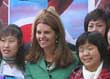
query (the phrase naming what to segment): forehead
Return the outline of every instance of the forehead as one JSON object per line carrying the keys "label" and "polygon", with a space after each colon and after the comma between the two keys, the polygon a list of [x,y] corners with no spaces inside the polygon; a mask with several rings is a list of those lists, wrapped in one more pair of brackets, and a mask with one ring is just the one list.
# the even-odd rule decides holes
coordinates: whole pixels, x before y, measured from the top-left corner
{"label": "forehead", "polygon": [[50,26],[46,24],[41,23],[39,24],[38,24],[36,29],[39,30],[52,30],[51,26]]}
{"label": "forehead", "polygon": [[80,45],[79,48],[82,47],[87,47],[94,46],[96,45],[89,43],[87,40],[86,42]]}
{"label": "forehead", "polygon": [[1,37],[5,37],[12,36],[17,37],[18,33],[12,30],[9,30],[7,29],[0,32],[0,39]]}
{"label": "forehead", "polygon": [[105,21],[101,19],[96,19],[98,20],[90,20],[89,23],[105,23]]}
{"label": "forehead", "polygon": [[8,35],[10,36],[2,36],[1,39],[7,39],[5,40],[12,39],[17,40],[17,38],[18,37],[14,36]]}

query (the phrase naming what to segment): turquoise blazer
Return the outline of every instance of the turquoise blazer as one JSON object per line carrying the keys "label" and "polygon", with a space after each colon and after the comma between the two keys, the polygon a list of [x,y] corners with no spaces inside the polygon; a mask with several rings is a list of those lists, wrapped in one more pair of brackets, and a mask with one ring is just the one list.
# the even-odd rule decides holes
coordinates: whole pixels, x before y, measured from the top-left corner
{"label": "turquoise blazer", "polygon": [[76,68],[77,64],[78,66],[79,61],[77,57],[75,55],[74,58],[74,63],[69,66],[65,68],[54,68],[53,70],[49,71],[47,71],[46,64],[45,65],[45,60],[43,59],[40,60],[36,63],[34,64],[30,63],[32,64],[28,63],[26,64],[26,68],[25,79],[68,79],[68,78],[70,75],[73,69]]}

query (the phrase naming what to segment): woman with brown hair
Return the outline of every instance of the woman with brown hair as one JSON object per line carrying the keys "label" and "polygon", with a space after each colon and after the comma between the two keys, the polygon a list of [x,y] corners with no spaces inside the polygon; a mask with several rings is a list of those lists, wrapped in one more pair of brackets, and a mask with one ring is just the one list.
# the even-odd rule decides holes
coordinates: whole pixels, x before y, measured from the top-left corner
{"label": "woman with brown hair", "polygon": [[29,54],[28,54],[26,59],[27,59],[28,62],[26,66],[26,79],[38,79],[36,78],[45,79],[66,79],[68,78],[70,74],[72,69],[73,69],[77,66],[78,62],[78,60],[74,52],[73,54],[72,51],[69,49],[65,40],[65,34],[63,26],[58,14],[56,13],[54,8],[49,8],[47,9],[43,9],[40,13],[36,18],[33,24],[32,33],[32,42]]}

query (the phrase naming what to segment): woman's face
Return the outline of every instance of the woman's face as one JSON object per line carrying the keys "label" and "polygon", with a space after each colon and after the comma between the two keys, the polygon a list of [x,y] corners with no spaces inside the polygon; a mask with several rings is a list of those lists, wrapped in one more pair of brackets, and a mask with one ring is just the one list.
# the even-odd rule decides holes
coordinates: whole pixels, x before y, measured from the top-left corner
{"label": "woman's face", "polygon": [[56,35],[53,29],[49,26],[46,24],[40,23],[37,25],[36,32],[36,38],[38,42],[41,47],[41,48],[46,49],[44,48],[50,49],[55,47],[56,43]]}
{"label": "woman's face", "polygon": [[94,21],[94,20],[89,21],[88,26],[88,32],[91,32],[96,31],[100,33],[105,37],[106,25],[105,21],[99,19],[99,20]]}
{"label": "woman's face", "polygon": [[7,57],[12,58],[10,57],[15,57],[19,47],[17,38],[14,36],[8,36],[6,37],[1,37],[0,44],[1,42],[1,52],[3,57]]}
{"label": "woman's face", "polygon": [[83,64],[83,66],[84,64],[87,69],[93,71],[91,70],[96,70],[99,65],[101,61],[100,54],[97,47],[94,45],[87,42],[88,43],[86,43],[83,45],[79,46],[79,55],[80,59]]}

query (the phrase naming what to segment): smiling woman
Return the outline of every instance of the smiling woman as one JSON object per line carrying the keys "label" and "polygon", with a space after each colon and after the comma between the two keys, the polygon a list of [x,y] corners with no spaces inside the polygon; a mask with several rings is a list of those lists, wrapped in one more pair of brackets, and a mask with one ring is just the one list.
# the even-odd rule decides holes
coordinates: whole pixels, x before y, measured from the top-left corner
{"label": "smiling woman", "polygon": [[51,28],[51,27],[45,24],[41,23],[39,23],[37,27],[36,34],[36,38],[41,48],[43,48],[45,50],[49,48],[52,48],[50,49],[55,50],[55,47],[53,46],[56,46],[56,42],[55,42],[57,38],[57,35],[56,37],[55,33]]}
{"label": "smiling woman", "polygon": [[[59,16],[56,12],[54,8],[55,7],[49,7],[51,8],[41,10],[39,14],[36,18],[33,23],[32,32],[32,41],[31,48],[29,52],[29,53],[26,58],[28,62],[26,65],[26,79],[38,79],[36,78],[45,79],[67,79],[69,77],[71,70],[75,68],[77,66],[78,62],[78,60],[74,52],[73,54],[72,52],[67,45],[67,43],[65,39],[65,32],[61,21]],[[60,77],[59,75],[60,73]]]}
{"label": "smiling woman", "polygon": [[76,45],[77,50],[79,58],[82,64],[82,65],[78,67],[74,70],[73,70],[72,74],[71,74],[69,79],[110,79],[110,67],[109,60],[110,60],[108,51],[107,46],[107,44],[105,40],[102,35],[98,32],[86,32],[82,34],[81,34],[77,40]]}

